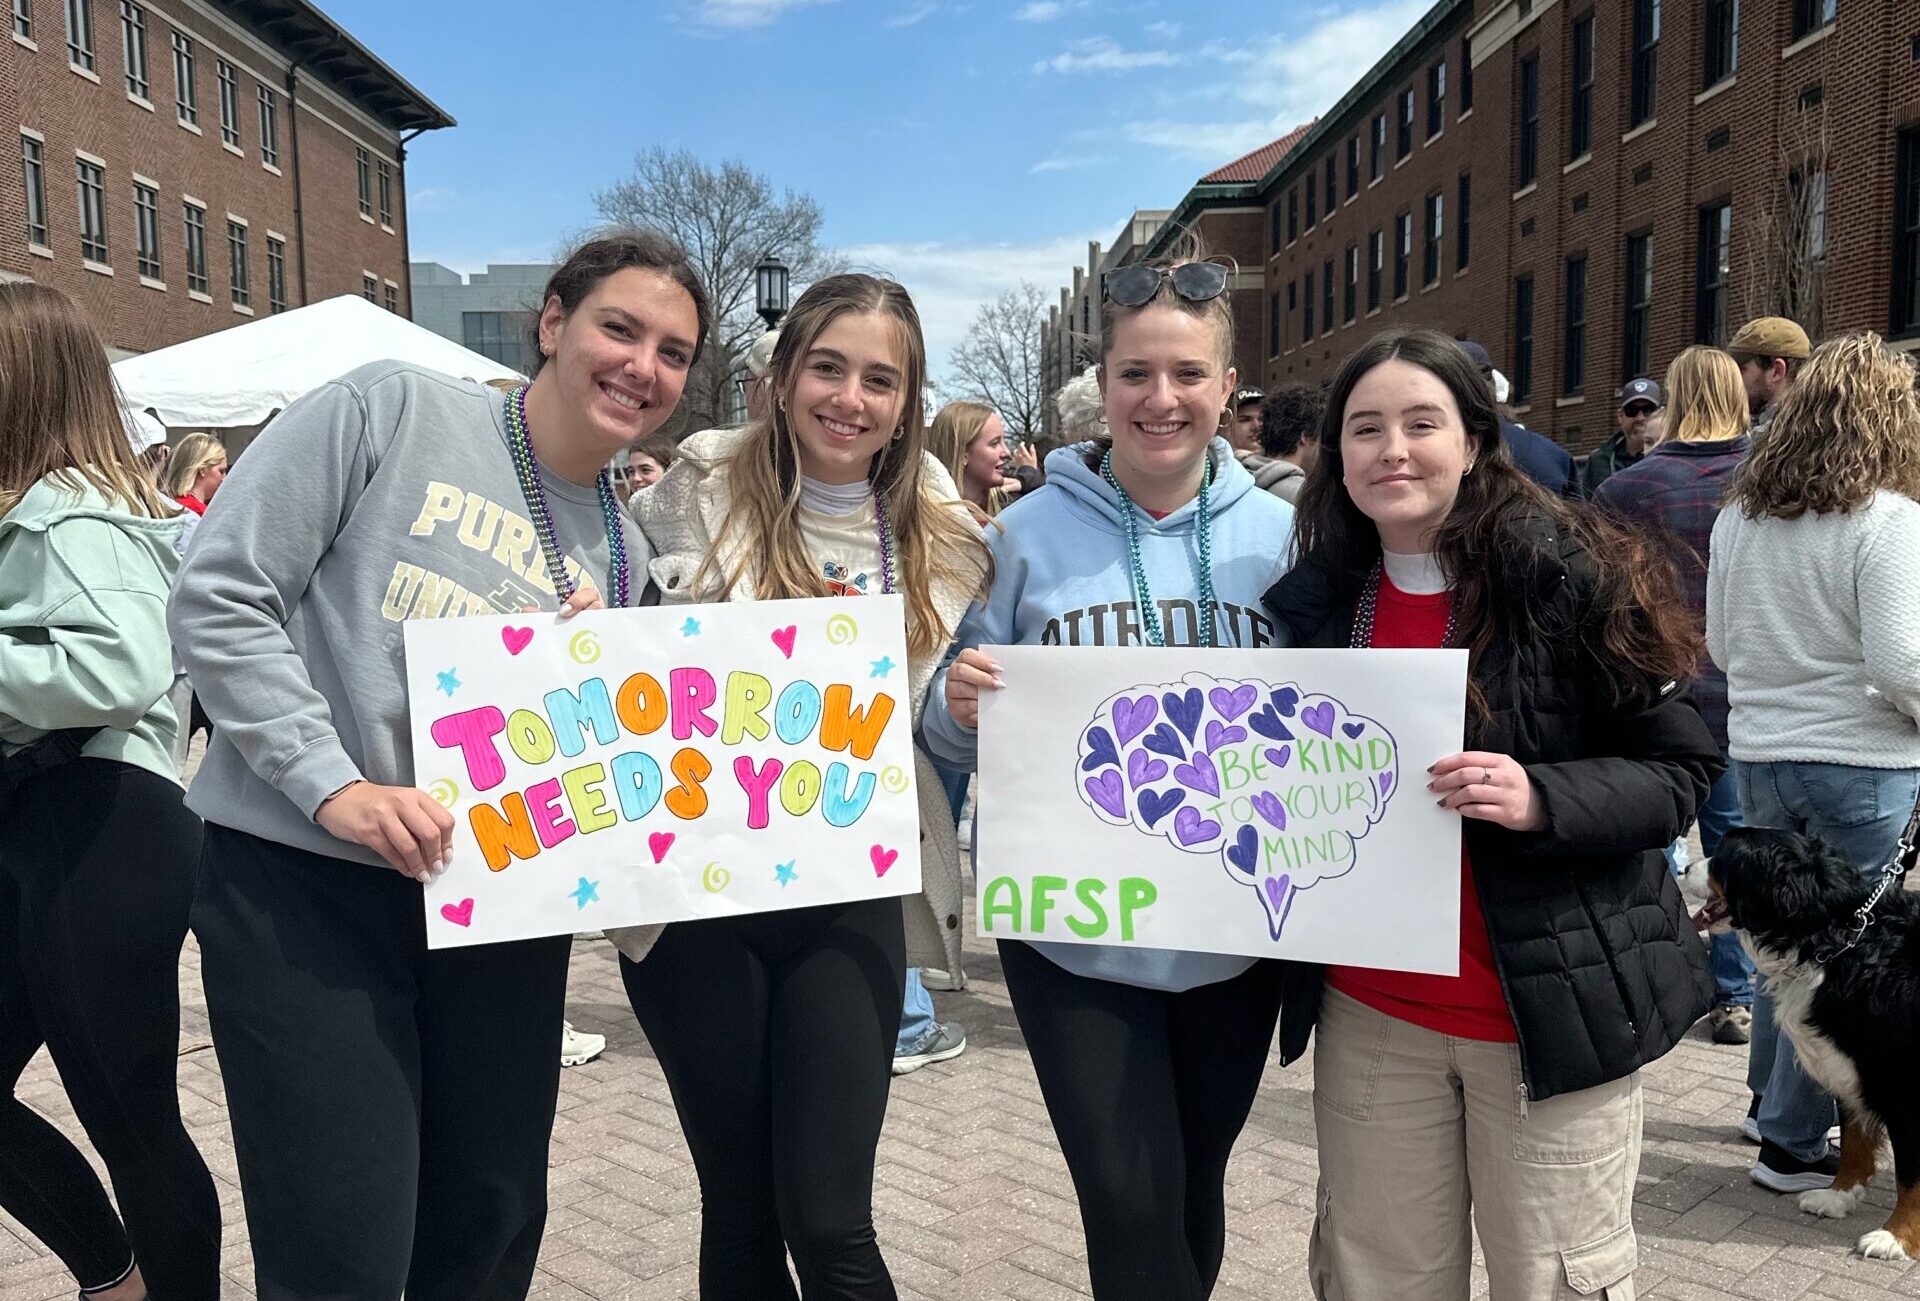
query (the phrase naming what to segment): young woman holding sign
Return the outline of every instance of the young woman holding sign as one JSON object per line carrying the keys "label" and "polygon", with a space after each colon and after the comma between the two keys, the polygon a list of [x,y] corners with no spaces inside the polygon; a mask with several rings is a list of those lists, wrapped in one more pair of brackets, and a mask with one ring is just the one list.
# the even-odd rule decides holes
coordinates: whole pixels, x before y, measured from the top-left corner
{"label": "young woman holding sign", "polygon": [[[874,1163],[901,1016],[905,962],[958,969],[962,885],[954,827],[935,775],[918,757],[923,895],[902,901],[887,898],[616,931],[625,982],[635,1012],[665,1072],[699,1176],[703,1207],[699,1289],[705,1301],[777,1301],[795,1296],[786,1261],[791,1252],[805,1301],[894,1298],[895,1292],[875,1241],[871,1208]],[[687,439],[669,472],[632,505],[658,556],[651,570],[668,601],[714,601],[898,593],[906,599],[910,707],[916,720],[954,629],[990,570],[986,546],[947,474],[923,448],[925,352],[916,308],[900,285],[863,274],[822,279],[803,294],[783,323],[772,358],[773,411],[737,430],[712,430]]]}
{"label": "young woman holding sign", "polygon": [[453,817],[413,783],[401,622],[419,618],[637,604],[645,592],[645,539],[623,521],[606,465],[622,448],[657,429],[673,412],[711,321],[705,293],[682,250],[658,236],[635,230],[588,242],[550,278],[539,318],[533,384],[506,392],[393,361],[365,366],[293,403],[238,462],[201,530],[173,594],[171,631],[217,730],[189,801],[209,822],[195,923],[216,1046],[221,1054],[261,1301],[327,1297],[512,1298],[527,1294],[545,1219],[548,1146],[555,1104],[569,937],[428,951],[421,891],[449,856]]}
{"label": "young woman holding sign", "polygon": [[[1235,385],[1227,266],[1206,260],[1192,243],[1172,257],[1108,273],[1102,284],[1100,385],[1111,438],[1056,450],[1046,461],[1048,490],[1010,505],[991,540],[1000,581],[960,628],[960,652],[927,714],[922,737],[937,761],[958,770],[975,768],[979,693],[999,685],[999,669],[978,648],[981,644],[1128,644],[1250,647],[1274,644],[1276,627],[1258,608],[1259,596],[1280,573],[1294,514],[1289,505],[1259,490],[1217,431]],[[1224,1257],[1224,1167],[1256,1094],[1281,999],[1282,965],[1233,955],[1005,940],[998,945],[1010,994],[1080,1201],[1094,1293],[1102,1301],[1195,1301],[1210,1294]]]}
{"label": "young woman holding sign", "polygon": [[1437,759],[1428,793],[1464,818],[1459,975],[1445,978],[1342,966],[1302,972],[1282,1014],[1282,1057],[1301,1054],[1318,1016],[1314,1102],[1322,1170],[1309,1266],[1316,1297],[1466,1301],[1475,1225],[1495,1301],[1630,1295],[1637,1247],[1630,1217],[1642,1125],[1638,1069],[1670,1049],[1711,1004],[1706,958],[1661,852],[1690,822],[1723,762],[1686,689],[1699,647],[1671,565],[1648,538],[1549,496],[1514,468],[1487,386],[1456,342],[1431,331],[1387,331],[1362,345],[1334,378],[1319,456],[1299,502],[1298,563],[1266,597],[1294,645],[1321,647],[1461,647],[1470,651],[1466,752]]}

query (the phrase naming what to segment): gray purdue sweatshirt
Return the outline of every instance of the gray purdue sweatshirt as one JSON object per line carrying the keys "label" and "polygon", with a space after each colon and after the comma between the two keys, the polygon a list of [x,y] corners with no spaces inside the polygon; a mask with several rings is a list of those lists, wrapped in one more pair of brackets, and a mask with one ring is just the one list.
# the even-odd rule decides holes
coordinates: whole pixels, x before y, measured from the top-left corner
{"label": "gray purdue sweatshirt", "polygon": [[[240,457],[200,526],[173,588],[168,621],[171,637],[214,728],[212,744],[189,790],[188,804],[205,820],[307,851],[378,865],[375,852],[334,838],[312,820],[325,798],[357,779],[404,786],[414,782],[401,624],[408,619],[555,610],[559,607],[507,448],[503,392],[399,362],[366,365],[291,404]],[[608,539],[597,491],[541,472],[566,566],[611,597]],[[647,581],[648,544],[621,513],[635,604]]]}

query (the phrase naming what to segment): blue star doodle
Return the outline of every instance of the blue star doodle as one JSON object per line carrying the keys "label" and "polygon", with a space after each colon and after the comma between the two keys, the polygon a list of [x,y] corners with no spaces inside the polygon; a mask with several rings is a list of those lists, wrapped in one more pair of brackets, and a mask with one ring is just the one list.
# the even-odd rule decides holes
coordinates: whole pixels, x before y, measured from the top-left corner
{"label": "blue star doodle", "polygon": [[872,666],[871,677],[878,678],[886,678],[896,666],[889,656],[884,656],[871,662]]}
{"label": "blue star doodle", "polygon": [[437,674],[438,687],[447,697],[452,697],[456,690],[462,685],[454,668],[450,668]]}
{"label": "blue star doodle", "polygon": [[569,896],[575,899],[578,909],[584,909],[588,903],[599,902],[597,892],[599,882],[591,881],[584,877],[580,877],[578,885],[574,891],[569,892]]}
{"label": "blue star doodle", "polygon": [[797,860],[791,860],[776,865],[776,873],[778,884],[784,887],[797,879],[797,872],[794,867]]}
{"label": "blue star doodle", "polygon": [[700,635],[701,626],[698,620],[690,616],[686,619],[681,628],[682,635],[689,638]]}

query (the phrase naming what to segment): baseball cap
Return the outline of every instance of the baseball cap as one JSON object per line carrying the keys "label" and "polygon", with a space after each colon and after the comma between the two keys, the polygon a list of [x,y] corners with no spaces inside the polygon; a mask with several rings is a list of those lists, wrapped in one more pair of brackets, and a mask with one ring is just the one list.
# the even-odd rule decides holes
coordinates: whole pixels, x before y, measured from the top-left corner
{"label": "baseball cap", "polygon": [[770,372],[773,354],[780,334],[776,328],[768,331],[755,341],[748,352],[746,366],[749,376],[754,379],[764,378]]}
{"label": "baseball cap", "polygon": [[1808,336],[1799,325],[1785,318],[1771,316],[1756,318],[1743,325],[1726,347],[1726,351],[1737,356],[1779,357],[1794,359],[1808,359],[1811,350]]}
{"label": "baseball cap", "polygon": [[1493,364],[1487,351],[1478,341],[1468,340],[1459,340],[1459,345],[1476,367],[1484,372],[1493,369]]}
{"label": "baseball cap", "polygon": [[1641,377],[1630,381],[1619,389],[1616,394],[1619,409],[1623,410],[1631,403],[1637,401],[1649,402],[1658,409],[1662,404],[1662,397],[1660,388],[1657,382],[1649,378]]}
{"label": "baseball cap", "polygon": [[1232,399],[1232,405],[1235,410],[1250,402],[1260,401],[1264,399],[1264,392],[1256,387],[1246,386],[1236,390]]}

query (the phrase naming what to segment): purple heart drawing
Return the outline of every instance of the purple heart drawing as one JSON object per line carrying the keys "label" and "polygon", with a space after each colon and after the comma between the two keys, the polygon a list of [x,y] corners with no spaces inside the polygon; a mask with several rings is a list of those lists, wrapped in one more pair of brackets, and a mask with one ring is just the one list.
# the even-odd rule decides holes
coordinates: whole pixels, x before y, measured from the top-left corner
{"label": "purple heart drawing", "polygon": [[1162,701],[1168,717],[1185,736],[1190,745],[1195,739],[1204,707],[1204,700],[1201,690],[1196,687],[1181,693],[1169,691],[1163,694]]}
{"label": "purple heart drawing", "polygon": [[1234,844],[1226,849],[1226,856],[1230,864],[1249,876],[1253,874],[1256,868],[1258,847],[1258,838],[1252,826],[1244,824],[1239,830]]}
{"label": "purple heart drawing", "polygon": [[1230,690],[1224,687],[1213,688],[1209,693],[1208,698],[1214,709],[1228,722],[1232,722],[1252,707],[1258,695],[1258,688],[1251,683]]}
{"label": "purple heart drawing", "polygon": [[1271,703],[1282,717],[1293,717],[1300,698],[1299,692],[1291,686],[1275,689],[1270,695]]}
{"label": "purple heart drawing", "polygon": [[1089,754],[1082,760],[1081,769],[1090,772],[1106,766],[1119,767],[1119,757],[1111,737],[1105,728],[1094,727],[1087,734],[1090,750]]}
{"label": "purple heart drawing", "polygon": [[1125,819],[1126,815],[1123,781],[1120,772],[1111,770],[1085,780],[1084,787],[1091,798],[1104,810],[1117,819]]}
{"label": "purple heart drawing", "polygon": [[1291,746],[1282,746],[1278,748],[1267,748],[1264,752],[1264,757],[1278,767],[1284,767],[1290,761],[1291,753]]}
{"label": "purple heart drawing", "polygon": [[1294,739],[1294,734],[1280,719],[1273,706],[1269,704],[1248,719],[1248,723],[1255,732],[1271,740],[1282,741]]}
{"label": "purple heart drawing", "polygon": [[1353,739],[1358,738],[1365,728],[1365,722],[1348,722],[1342,724],[1342,729],[1348,738]]}
{"label": "purple heart drawing", "polygon": [[1223,726],[1218,720],[1209,720],[1206,727],[1206,737],[1205,750],[1210,753],[1217,750],[1223,745],[1241,742],[1247,740],[1247,731],[1239,726]]}
{"label": "purple heart drawing", "polygon": [[1306,726],[1322,735],[1330,738],[1334,725],[1336,714],[1333,704],[1329,701],[1316,706],[1309,706],[1301,710],[1300,718]]}
{"label": "purple heart drawing", "polygon": [[1143,743],[1147,749],[1157,752],[1175,760],[1183,760],[1186,756],[1186,751],[1173,727],[1166,723],[1161,723],[1147,737]]}
{"label": "purple heart drawing", "polygon": [[1176,767],[1173,773],[1175,779],[1190,788],[1217,797],[1220,791],[1217,771],[1210,757],[1206,753],[1196,752],[1190,762]]}
{"label": "purple heart drawing", "polygon": [[1284,806],[1276,794],[1270,792],[1261,792],[1252,797],[1251,803],[1255,811],[1278,830],[1284,831],[1287,827],[1287,818]]}
{"label": "purple heart drawing", "polygon": [[1136,791],[1165,777],[1167,773],[1167,764],[1153,758],[1145,750],[1135,750],[1129,754],[1127,765],[1129,783]]}
{"label": "purple heart drawing", "polygon": [[1150,694],[1134,700],[1123,696],[1116,700],[1112,707],[1113,721],[1119,744],[1124,747],[1154,722],[1158,715],[1158,704]]}
{"label": "purple heart drawing", "polygon": [[1277,914],[1281,909],[1290,889],[1290,874],[1284,873],[1263,879],[1262,888],[1271,907]]}
{"label": "purple heart drawing", "polygon": [[1151,830],[1169,812],[1183,803],[1187,793],[1176,788],[1161,794],[1149,789],[1140,791],[1137,797],[1137,804],[1142,817]]}
{"label": "purple heart drawing", "polygon": [[1184,805],[1175,815],[1174,822],[1175,836],[1183,847],[1208,841],[1220,835],[1221,829],[1217,822],[1203,818],[1196,808]]}
{"label": "purple heart drawing", "polygon": [[1383,796],[1387,794],[1393,782],[1393,773],[1389,772],[1381,772],[1378,777],[1378,782],[1381,793]]}

